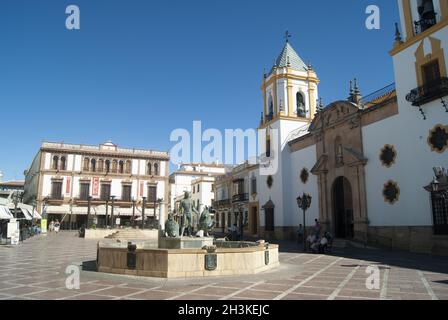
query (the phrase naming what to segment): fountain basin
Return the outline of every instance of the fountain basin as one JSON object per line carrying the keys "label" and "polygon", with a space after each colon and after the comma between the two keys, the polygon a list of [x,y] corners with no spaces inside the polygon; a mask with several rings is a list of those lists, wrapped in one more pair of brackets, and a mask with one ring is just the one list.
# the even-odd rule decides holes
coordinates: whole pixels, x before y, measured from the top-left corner
{"label": "fountain basin", "polygon": [[214,250],[210,250],[194,248],[190,249],[169,249],[151,248],[136,244],[136,250],[129,250],[127,244],[119,243],[109,244],[111,243],[98,243],[97,266],[99,272],[127,275],[166,278],[179,278],[225,276],[255,274],[275,268],[279,265],[277,245],[258,243],[244,243],[244,247],[240,247],[236,243],[230,244],[226,247],[218,242],[214,244],[218,247]]}

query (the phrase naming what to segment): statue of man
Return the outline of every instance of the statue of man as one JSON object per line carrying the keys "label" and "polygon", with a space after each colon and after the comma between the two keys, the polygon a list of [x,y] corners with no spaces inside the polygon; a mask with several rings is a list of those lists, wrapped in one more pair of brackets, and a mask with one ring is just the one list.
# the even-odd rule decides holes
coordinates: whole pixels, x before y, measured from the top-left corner
{"label": "statue of man", "polygon": [[193,221],[192,217],[192,213],[196,214],[197,216],[198,212],[194,205],[194,201],[190,198],[190,194],[187,190],[184,194],[184,199],[181,201],[180,206],[180,212],[182,216],[182,226],[180,236],[182,237],[186,228],[187,231],[187,236],[192,236]]}

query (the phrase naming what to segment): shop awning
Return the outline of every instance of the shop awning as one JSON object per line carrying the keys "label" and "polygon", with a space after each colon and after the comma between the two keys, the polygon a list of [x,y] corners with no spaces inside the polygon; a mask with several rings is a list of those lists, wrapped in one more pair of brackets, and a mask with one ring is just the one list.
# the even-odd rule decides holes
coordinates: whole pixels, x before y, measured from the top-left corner
{"label": "shop awning", "polygon": [[13,219],[13,215],[10,212],[7,206],[0,205],[0,220],[6,220]]}
{"label": "shop awning", "polygon": [[[20,203],[18,204],[17,205],[17,219],[20,219],[33,220],[33,216],[27,207],[33,207]],[[8,206],[11,213],[14,213],[15,209],[15,207],[14,203],[10,203]]]}

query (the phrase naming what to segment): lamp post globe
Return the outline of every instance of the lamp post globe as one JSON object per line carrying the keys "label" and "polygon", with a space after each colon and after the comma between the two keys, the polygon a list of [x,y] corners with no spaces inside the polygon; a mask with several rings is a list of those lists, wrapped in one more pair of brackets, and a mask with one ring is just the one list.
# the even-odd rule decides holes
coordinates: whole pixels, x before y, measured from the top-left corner
{"label": "lamp post globe", "polygon": [[310,208],[311,204],[312,198],[309,194],[303,193],[303,195],[298,197],[297,200],[298,207],[303,210],[303,242],[304,252],[306,252],[306,210]]}

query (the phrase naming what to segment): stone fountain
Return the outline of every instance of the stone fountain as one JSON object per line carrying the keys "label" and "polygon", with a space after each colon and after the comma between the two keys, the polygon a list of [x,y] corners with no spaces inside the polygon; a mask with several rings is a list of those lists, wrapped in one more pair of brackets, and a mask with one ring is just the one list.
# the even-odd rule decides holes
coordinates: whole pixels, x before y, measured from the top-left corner
{"label": "stone fountain", "polygon": [[[252,242],[216,240],[208,235],[214,226],[212,215],[207,207],[200,215],[195,208],[188,192],[186,192],[181,207],[180,225],[171,213],[160,236],[157,244],[145,242],[123,243],[98,243],[97,260],[97,267],[99,272],[151,277],[174,278],[224,276],[254,274],[278,267],[278,246],[266,243],[264,241]],[[192,236],[192,214],[199,214],[199,219],[197,237]]]}

